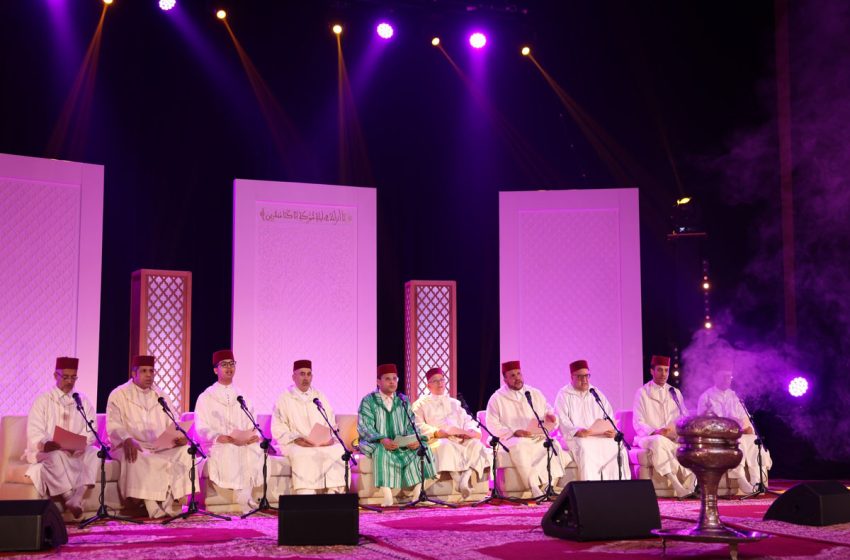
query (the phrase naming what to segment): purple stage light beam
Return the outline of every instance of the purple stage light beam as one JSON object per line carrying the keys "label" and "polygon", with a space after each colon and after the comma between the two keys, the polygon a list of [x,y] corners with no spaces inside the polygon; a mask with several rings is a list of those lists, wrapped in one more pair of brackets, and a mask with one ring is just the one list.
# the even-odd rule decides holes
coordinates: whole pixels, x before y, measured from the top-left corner
{"label": "purple stage light beam", "polygon": [[475,32],[470,35],[469,39],[469,43],[472,47],[476,49],[480,49],[484,47],[487,43],[487,39],[483,32]]}
{"label": "purple stage light beam", "polygon": [[392,38],[394,34],[394,28],[390,23],[386,22],[382,22],[377,25],[376,30],[378,36],[385,40],[388,40]]}
{"label": "purple stage light beam", "polygon": [[789,382],[788,387],[788,391],[790,395],[796,398],[802,397],[809,389],[809,383],[807,379],[803,377],[799,376],[794,378]]}

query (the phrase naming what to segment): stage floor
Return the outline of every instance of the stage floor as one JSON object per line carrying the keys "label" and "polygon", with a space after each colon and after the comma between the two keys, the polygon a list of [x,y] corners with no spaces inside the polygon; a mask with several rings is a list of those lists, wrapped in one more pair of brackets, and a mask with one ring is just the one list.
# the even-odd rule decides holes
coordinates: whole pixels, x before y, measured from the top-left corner
{"label": "stage floor", "polygon": [[[581,543],[550,538],[542,534],[541,519],[549,505],[502,505],[451,509],[430,507],[401,511],[392,508],[382,513],[364,512],[360,514],[360,545],[353,546],[313,547],[277,546],[278,518],[269,516],[255,516],[246,520],[219,521],[198,517],[164,526],[154,520],[138,525],[114,522],[97,524],[83,531],[68,524],[69,542],[58,549],[35,554],[0,554],[4,558],[43,558],[49,556],[77,559],[202,558],[269,558],[314,559],[344,558],[363,559],[387,558],[416,560],[569,558],[574,559],[600,559],[622,557],[636,560],[663,557],[660,539]],[[760,498],[746,501],[721,500],[720,509],[722,520],[733,527],[763,531],[772,535],[764,541],[739,547],[739,558],[787,558],[850,559],[850,523],[823,527],[809,527],[760,519],[774,498]],[[688,528],[697,520],[699,501],[662,499],[659,503],[663,529]],[[670,542],[665,558],[728,558],[727,546],[719,545]],[[793,483],[786,481],[778,487],[787,487]]]}

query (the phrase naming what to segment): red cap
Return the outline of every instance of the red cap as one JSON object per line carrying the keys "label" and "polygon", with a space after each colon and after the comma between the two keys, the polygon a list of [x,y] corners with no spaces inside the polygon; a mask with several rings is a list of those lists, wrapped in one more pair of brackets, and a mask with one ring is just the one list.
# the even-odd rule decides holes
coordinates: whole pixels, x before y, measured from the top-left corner
{"label": "red cap", "polygon": [[584,369],[589,369],[588,361],[584,360],[577,360],[569,364],[570,372],[571,374],[579,370]]}
{"label": "red cap", "polygon": [[384,364],[378,366],[377,371],[377,378],[381,378],[384,374],[393,373],[398,374],[398,370],[396,365],[392,363]]}
{"label": "red cap", "polygon": [[146,355],[141,355],[133,357],[131,366],[134,368],[142,367],[144,366],[155,367],[155,357]]}
{"label": "red cap", "polygon": [[430,380],[432,376],[439,375],[445,375],[442,369],[438,367],[434,367],[434,368],[429,369],[425,374],[427,380]]}
{"label": "red cap", "polygon": [[224,350],[219,350],[215,352],[212,357],[212,365],[217,366],[221,361],[228,360],[235,360],[233,352],[229,348]]}
{"label": "red cap", "polygon": [[503,362],[501,368],[503,374],[511,370],[520,369],[520,362],[517,360],[513,361]]}
{"label": "red cap", "polygon": [[311,360],[302,359],[294,361],[293,366],[293,371],[304,368],[312,369],[312,364]]}
{"label": "red cap", "polygon": [[55,370],[66,369],[78,370],[79,359],[72,357],[59,357],[56,359],[56,363]]}
{"label": "red cap", "polygon": [[650,363],[651,367],[658,366],[663,366],[670,367],[670,357],[667,356],[653,355]]}

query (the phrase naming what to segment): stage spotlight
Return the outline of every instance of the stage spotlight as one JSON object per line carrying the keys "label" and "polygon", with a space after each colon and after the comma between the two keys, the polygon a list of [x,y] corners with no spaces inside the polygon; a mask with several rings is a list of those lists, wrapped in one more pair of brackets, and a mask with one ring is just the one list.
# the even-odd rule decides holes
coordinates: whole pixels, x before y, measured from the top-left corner
{"label": "stage spotlight", "polygon": [[432,46],[436,46],[435,47],[440,45],[440,38],[438,37],[433,37],[431,41]]}
{"label": "stage spotlight", "polygon": [[712,329],[713,325],[712,324],[710,321],[706,321],[704,324],[705,329]]}
{"label": "stage spotlight", "polygon": [[521,54],[524,56],[529,56],[531,52],[531,50],[528,46],[524,46],[521,50]]}
{"label": "stage spotlight", "polygon": [[109,5],[113,4],[113,0],[103,0],[103,3],[107,5]]}
{"label": "stage spotlight", "polygon": [[803,396],[808,390],[809,384],[806,378],[798,376],[794,378],[789,382],[788,387],[788,391],[791,396],[798,398]]}
{"label": "stage spotlight", "polygon": [[164,11],[168,11],[175,7],[176,3],[176,0],[159,0],[159,7]]}
{"label": "stage spotlight", "polygon": [[710,285],[709,282],[703,282],[702,287],[704,290],[708,290],[710,289]]}
{"label": "stage spotlight", "polygon": [[226,18],[227,14],[225,10],[218,10],[216,13],[216,17],[221,20],[223,20]]}
{"label": "stage spotlight", "polygon": [[476,32],[471,34],[469,38],[469,43],[472,47],[476,49],[480,49],[484,47],[487,42],[487,38],[482,32]]}
{"label": "stage spotlight", "polygon": [[342,33],[343,29],[341,25],[337,24],[335,24],[334,26],[333,24],[332,30],[334,34],[339,35]]}
{"label": "stage spotlight", "polygon": [[394,30],[391,24],[386,22],[382,22],[377,25],[376,31],[379,37],[386,40],[392,38],[394,34]]}

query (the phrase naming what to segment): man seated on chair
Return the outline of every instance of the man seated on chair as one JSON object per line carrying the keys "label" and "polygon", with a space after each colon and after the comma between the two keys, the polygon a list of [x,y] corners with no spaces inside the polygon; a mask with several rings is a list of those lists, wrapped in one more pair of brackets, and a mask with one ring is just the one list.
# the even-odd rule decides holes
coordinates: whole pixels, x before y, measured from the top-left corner
{"label": "man seated on chair", "polygon": [[[217,350],[212,357],[213,370],[218,380],[199,395],[195,408],[195,428],[199,438],[208,447],[207,476],[216,487],[234,490],[237,502],[245,513],[258,506],[252,496],[253,488],[262,484],[263,452],[258,443],[260,438],[247,414],[243,410],[237,398],[243,394],[232,383],[236,372],[236,363],[232,350]],[[254,415],[253,406],[243,397],[247,409]]]}
{"label": "man seated on chair", "polygon": [[[55,387],[37,396],[27,416],[27,446],[23,459],[32,465],[26,470],[26,476],[31,479],[39,495],[46,498],[58,497],[64,502],[65,508],[76,518],[82,514],[82,500],[86,491],[94,485],[99,465],[96,449],[91,446],[95,438],[88,428],[82,416],[76,408],[74,393],[79,396],[84,411],[97,430],[95,409],[85,395],[73,392],[77,380],[78,358],[60,357],[56,359],[54,373]],[[85,437],[85,446],[81,449],[66,449],[54,439],[57,428]]]}
{"label": "man seated on chair", "polygon": [[332,434],[315,401],[318,400],[332,425],[337,426],[334,412],[325,394],[312,386],[313,373],[311,360],[298,360],[293,363],[292,385],[280,395],[274,408],[271,427],[273,436],[283,452],[290,460],[292,476],[292,488],[296,494],[314,494],[318,492],[341,493],[345,491],[344,466],[342,458],[345,451]]}
{"label": "man seated on chair", "polygon": [[429,446],[436,460],[436,471],[441,472],[448,472],[461,495],[466,498],[471,494],[473,485],[471,478],[473,471],[477,476],[477,480],[483,480],[490,461],[488,451],[482,444],[480,430],[473,419],[462,407],[459,401],[449,396],[446,385],[446,376],[441,368],[432,368],[425,373],[430,394],[423,395],[411,406],[421,435],[429,439]]}
{"label": "man seated on chair", "polygon": [[670,358],[665,356],[652,356],[650,372],[653,379],[635,391],[633,425],[636,433],[635,444],[649,450],[649,459],[655,472],[669,481],[677,497],[684,497],[693,493],[696,480],[693,472],[681,465],[676,458],[677,442],[678,435],[675,430],[675,424],[678,419],[688,414],[681,392],[667,383],[669,372]]}
{"label": "man seated on chair", "polygon": [[[727,472],[727,476],[737,480],[739,489],[746,494],[753,493],[753,484],[760,482],[758,456],[758,449],[755,444],[756,436],[751,422],[736,392],[731,389],[733,374],[731,367],[727,366],[721,366],[714,372],[714,386],[703,392],[698,401],[698,414],[730,418],[738,422],[742,429],[742,435],[738,443],[743,454],[741,464]],[[773,464],[767,449],[762,448],[762,461],[763,479],[766,480],[767,472]]]}
{"label": "man seated on chair", "polygon": [[107,432],[113,448],[111,455],[121,463],[118,485],[121,498],[143,500],[149,516],[153,518],[177,515],[180,511],[180,500],[184,500],[191,488],[189,474],[193,458],[188,452],[187,439],[179,434],[162,446],[154,445],[158,439],[173,423],[162,409],[158,399],[162,398],[172,412],[177,410],[166,394],[154,385],[155,373],[155,357],[142,355],[133,357],[130,380],[114,389],[108,397],[107,410]]}
{"label": "man seated on chair", "polygon": [[[420,446],[409,417],[409,404],[396,393],[398,385],[398,371],[395,364],[382,364],[377,369],[377,389],[363,398],[359,406],[358,419],[359,449],[371,459],[373,463],[374,484],[380,490],[382,497],[381,507],[393,506],[392,488],[411,489],[422,482],[421,465],[417,450]],[[424,479],[434,478],[435,473],[431,451],[426,447],[428,457],[424,459]],[[405,444],[404,440],[396,441],[399,437],[411,440]]]}
{"label": "man seated on chair", "polygon": [[[542,392],[524,383],[519,361],[510,361],[502,364],[503,385],[488,400],[486,422],[489,429],[510,451],[511,460],[521,481],[526,484],[534,498],[540,497],[549,480],[547,469],[547,450],[543,433],[537,426],[536,412],[544,421],[544,425],[549,433],[558,427],[558,419]],[[553,441],[555,454],[550,459],[551,480],[553,485],[564,475],[564,466],[567,461],[566,455],[558,442]],[[527,401],[529,396],[532,404]]]}
{"label": "man seated on chair", "polygon": [[[559,421],[561,433],[578,466],[579,480],[630,480],[629,462],[625,447],[615,441],[616,430],[605,418],[605,413],[613,420],[614,413],[609,402],[602,392],[590,384],[590,375],[589,366],[586,360],[578,360],[570,363],[570,384],[565,386],[558,392],[555,402],[555,408]],[[594,390],[600,402],[590,392]],[[617,456],[619,451],[620,455],[619,463]],[[623,471],[617,471],[620,465]]]}

